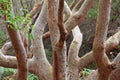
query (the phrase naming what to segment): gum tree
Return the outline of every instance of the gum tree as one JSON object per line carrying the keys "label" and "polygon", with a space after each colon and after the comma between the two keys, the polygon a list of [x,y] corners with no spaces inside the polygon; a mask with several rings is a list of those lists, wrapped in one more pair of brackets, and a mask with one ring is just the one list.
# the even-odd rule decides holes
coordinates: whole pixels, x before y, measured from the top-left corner
{"label": "gum tree", "polygon": [[[93,72],[91,71],[87,78],[84,79],[87,80],[119,80],[119,74],[117,73],[120,73],[119,66],[119,54],[111,63],[105,53],[115,48],[119,45],[120,39],[120,31],[117,32],[117,33],[110,37],[106,40],[106,36],[109,23],[110,12],[111,6],[111,0],[99,0],[99,8],[96,26],[95,36],[93,46],[93,52],[92,50],[81,57],[78,56],[79,50],[82,44],[83,36],[78,25],[81,24],[88,12],[91,8],[93,4],[94,0],[73,0],[73,1],[69,7],[67,3],[63,0],[34,0],[33,3],[35,4],[31,10],[26,16],[24,15],[19,14],[19,9],[25,5],[21,5],[22,1],[26,4],[24,1],[26,0],[18,0],[18,2],[15,1],[17,0],[2,0],[0,3],[0,7],[1,13],[3,16],[4,21],[11,41],[4,44],[0,50],[0,66],[12,68],[17,68],[17,71],[15,75],[14,80],[26,80],[27,74],[28,72],[32,73],[36,75],[42,80],[78,80],[81,76],[80,77],[82,69],[94,61],[96,62],[97,66],[98,69]],[[46,56],[45,48],[44,47],[43,40],[47,40],[45,39],[50,38],[51,43],[52,47],[53,60],[53,64],[50,64]],[[68,50],[68,52],[66,48],[66,41],[67,35],[72,31],[73,39]],[[15,56],[10,56],[6,55],[6,53],[12,46],[15,52]],[[49,31],[45,33],[44,34],[44,29],[48,23]],[[30,36],[31,40],[31,44],[30,46],[29,41],[28,36],[25,35],[26,31]],[[33,55],[27,58],[29,52]],[[11,18],[10,14],[14,15],[15,16]],[[30,26],[34,26],[34,28],[28,27]],[[28,29],[25,31],[21,30],[23,29]],[[14,6],[15,2],[17,4]],[[25,16],[26,17],[21,17],[21,16]],[[19,22],[15,21],[19,20]],[[17,18],[15,17],[20,16]],[[28,32],[30,31],[31,33]]]}

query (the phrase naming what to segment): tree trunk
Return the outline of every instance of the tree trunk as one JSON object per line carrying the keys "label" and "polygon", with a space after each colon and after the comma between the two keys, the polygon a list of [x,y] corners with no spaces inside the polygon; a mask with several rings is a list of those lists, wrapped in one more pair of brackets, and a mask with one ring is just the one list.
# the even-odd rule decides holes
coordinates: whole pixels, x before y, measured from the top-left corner
{"label": "tree trunk", "polygon": [[109,74],[111,73],[112,69],[111,63],[110,62],[106,54],[105,53],[105,46],[106,48],[105,42],[107,34],[108,26],[109,25],[110,13],[111,5],[110,7],[111,3],[111,0],[99,0],[99,11],[98,15],[96,28],[95,37],[93,45],[93,52],[96,63],[98,68],[99,76],[99,80],[108,80]]}
{"label": "tree trunk", "polygon": [[[65,29],[63,29],[63,25],[62,18],[60,18],[61,20],[58,20],[58,12],[58,8],[62,11],[58,6],[59,1],[55,0],[48,0],[48,22],[50,34],[51,42],[52,42],[53,60],[53,76],[54,80],[66,80],[66,44],[64,42],[65,37],[64,34],[64,30],[63,33],[61,32],[63,31],[60,31]],[[63,5],[63,1],[61,2],[60,2],[59,6]],[[59,17],[63,17],[60,15],[63,13],[59,12]],[[59,21],[61,22],[59,23],[58,21]]]}

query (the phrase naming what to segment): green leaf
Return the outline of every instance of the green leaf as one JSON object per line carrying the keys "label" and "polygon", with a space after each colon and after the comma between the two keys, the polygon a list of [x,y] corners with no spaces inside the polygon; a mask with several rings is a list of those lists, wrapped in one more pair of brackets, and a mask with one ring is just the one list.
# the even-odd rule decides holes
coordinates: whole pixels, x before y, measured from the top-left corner
{"label": "green leaf", "polygon": [[2,67],[0,67],[0,74],[4,73],[4,68]]}
{"label": "green leaf", "polygon": [[30,40],[32,41],[33,40],[33,36],[30,32]]}
{"label": "green leaf", "polygon": [[89,74],[89,72],[90,70],[86,68],[84,68],[82,72],[83,76],[88,76]]}

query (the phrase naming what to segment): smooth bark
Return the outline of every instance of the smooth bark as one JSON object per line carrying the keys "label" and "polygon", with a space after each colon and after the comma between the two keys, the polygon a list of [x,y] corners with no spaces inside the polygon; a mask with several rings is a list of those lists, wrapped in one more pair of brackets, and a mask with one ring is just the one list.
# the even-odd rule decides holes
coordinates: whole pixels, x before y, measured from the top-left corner
{"label": "smooth bark", "polygon": [[112,71],[112,66],[106,54],[105,53],[105,46],[106,48],[105,42],[107,34],[108,27],[109,23],[110,15],[111,5],[110,7],[111,3],[111,0],[99,0],[99,8],[97,20],[96,27],[95,38],[93,44],[93,53],[95,61],[97,65],[99,74],[99,79],[97,80],[108,80],[110,72]]}
{"label": "smooth bark", "polygon": [[34,25],[35,27],[33,31],[32,30],[33,37],[32,46],[33,60],[33,64],[31,65],[35,66],[33,68],[35,69],[34,72],[36,74],[42,79],[44,80],[48,80],[48,79],[52,80],[53,76],[52,78],[52,67],[48,61],[46,57],[44,48],[43,43],[42,37],[44,30],[45,26],[47,23],[47,12],[46,14],[47,10],[47,4],[46,0],[45,0],[43,4],[42,9],[40,15],[39,15],[37,20],[36,21],[35,25]]}
{"label": "smooth bark", "polygon": [[[80,31],[79,27],[77,26],[72,30],[73,38],[73,39],[70,46],[68,53],[68,71],[67,75],[68,73],[67,78],[69,80],[78,80],[79,75],[78,64],[79,57],[78,56],[79,50],[82,43],[82,33]],[[66,17],[67,15],[68,17],[72,15],[72,13],[66,2],[65,3],[64,12],[66,13]]]}
{"label": "smooth bark", "polygon": [[16,74],[14,79],[17,80],[26,80],[27,76],[27,58],[26,53],[22,40],[18,31],[15,31],[8,26],[7,28],[8,32],[9,35],[14,49],[15,50],[15,54],[17,59],[18,64],[17,65],[18,70],[17,74]]}
{"label": "smooth bark", "polygon": [[76,25],[80,24],[83,20],[87,13],[91,7],[94,1],[95,0],[85,0],[82,5],[81,7],[76,13],[72,14],[73,15],[69,17],[69,18],[65,23],[65,27],[68,33],[74,28],[76,27]]}

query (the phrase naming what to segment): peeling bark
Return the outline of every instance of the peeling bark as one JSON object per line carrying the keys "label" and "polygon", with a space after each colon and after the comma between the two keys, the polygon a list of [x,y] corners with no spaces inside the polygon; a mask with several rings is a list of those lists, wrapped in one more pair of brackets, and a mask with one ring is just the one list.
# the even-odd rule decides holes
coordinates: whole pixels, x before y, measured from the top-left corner
{"label": "peeling bark", "polygon": [[[54,80],[66,80],[66,46],[64,42],[65,38],[65,29],[64,31],[62,16],[63,10],[63,7],[61,8],[57,6],[59,5],[58,4],[59,2],[56,0],[50,1],[52,0],[48,0],[48,23],[50,32],[50,36],[52,44],[53,58],[53,74]],[[64,6],[63,5],[63,3],[64,1],[60,1],[60,3],[59,6]],[[58,13],[58,8],[59,8],[61,12]],[[58,19],[58,16],[59,15],[59,17],[60,17],[62,18]],[[58,21],[59,21],[61,22],[59,23]]]}

